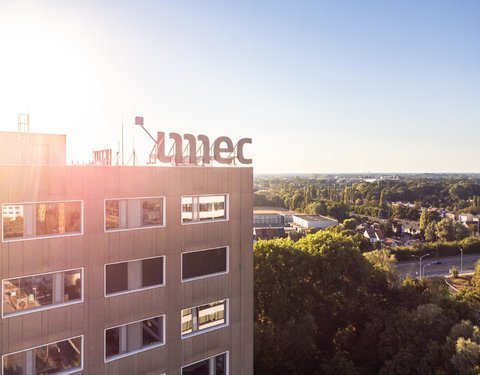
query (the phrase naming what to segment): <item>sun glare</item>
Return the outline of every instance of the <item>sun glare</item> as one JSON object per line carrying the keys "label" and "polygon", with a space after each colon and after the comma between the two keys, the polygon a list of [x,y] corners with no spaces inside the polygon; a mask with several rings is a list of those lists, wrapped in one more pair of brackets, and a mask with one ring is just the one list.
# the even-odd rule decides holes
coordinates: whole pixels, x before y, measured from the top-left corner
{"label": "sun glare", "polygon": [[87,41],[89,35],[87,29],[83,32],[77,28],[75,24],[55,13],[30,4],[28,7],[12,6],[3,11],[0,17],[1,36],[0,43],[2,54],[0,65],[1,86],[0,99],[4,107],[14,114],[27,111],[34,112],[37,118],[50,118],[52,122],[41,124],[42,132],[59,131],[58,127],[63,121],[59,119],[70,117],[86,106],[90,108],[99,102],[98,74],[94,64],[98,64],[98,60],[92,56],[93,52]]}

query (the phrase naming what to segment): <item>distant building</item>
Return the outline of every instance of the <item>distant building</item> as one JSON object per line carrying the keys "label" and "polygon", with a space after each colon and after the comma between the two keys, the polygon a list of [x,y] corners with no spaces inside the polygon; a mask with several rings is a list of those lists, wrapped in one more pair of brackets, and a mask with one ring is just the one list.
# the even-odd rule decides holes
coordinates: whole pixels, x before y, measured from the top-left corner
{"label": "distant building", "polygon": [[474,216],[471,214],[466,213],[462,213],[458,215],[458,220],[462,223],[473,222],[474,220]]}
{"label": "distant building", "polygon": [[393,206],[402,205],[406,206],[410,208],[414,207],[414,203],[407,201],[394,201],[396,202],[391,202],[392,207]]}
{"label": "distant building", "polygon": [[268,226],[275,227],[282,227],[293,221],[291,220],[294,213],[283,208],[263,206],[259,206],[254,208],[253,215],[253,221],[254,227],[264,227]]}
{"label": "distant building", "polygon": [[407,220],[399,220],[401,224],[402,228],[402,234],[405,234],[416,235],[420,233],[420,226],[419,221]]}
{"label": "distant building", "polygon": [[386,246],[393,246],[391,247],[403,246],[405,242],[391,238],[386,238],[384,244]]}
{"label": "distant building", "polygon": [[254,240],[271,240],[281,238],[285,238],[288,236],[287,235],[284,228],[282,227],[270,227],[266,228],[254,228]]}
{"label": "distant building", "polygon": [[386,239],[382,231],[372,226],[366,229],[365,230],[363,234],[365,238],[369,239],[370,243],[374,243],[378,241],[382,243],[384,243]]}
{"label": "distant building", "polygon": [[338,225],[338,221],[335,219],[320,215],[293,215],[293,226],[294,226],[301,230],[306,230],[312,228],[319,229],[323,230],[331,226]]}
{"label": "distant building", "polygon": [[254,213],[253,218],[253,223],[255,227],[262,226],[268,226],[279,227],[284,225],[283,218],[283,216],[277,213],[266,213],[258,214]]}

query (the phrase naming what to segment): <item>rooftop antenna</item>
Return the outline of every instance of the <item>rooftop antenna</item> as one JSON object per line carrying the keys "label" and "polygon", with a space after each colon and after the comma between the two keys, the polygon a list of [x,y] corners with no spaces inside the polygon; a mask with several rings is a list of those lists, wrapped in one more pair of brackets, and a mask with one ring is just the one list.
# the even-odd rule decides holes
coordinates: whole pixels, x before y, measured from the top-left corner
{"label": "rooftop antenna", "polygon": [[119,165],[120,157],[120,141],[118,141],[117,149],[116,154],[115,161],[115,165],[117,166]]}
{"label": "rooftop antenna", "polygon": [[122,109],[122,150],[121,157],[122,165],[124,165],[124,122],[123,111],[123,107]]}
{"label": "rooftop antenna", "polygon": [[30,133],[29,120],[29,113],[24,113],[22,114],[18,114],[18,122],[17,145],[17,160],[22,164],[27,164],[28,135],[29,131]]}
{"label": "rooftop antenna", "polygon": [[137,158],[134,145],[134,135],[133,137],[133,149],[132,154],[128,160],[127,165],[130,163],[130,160],[133,160],[133,166],[139,164],[138,158]]}

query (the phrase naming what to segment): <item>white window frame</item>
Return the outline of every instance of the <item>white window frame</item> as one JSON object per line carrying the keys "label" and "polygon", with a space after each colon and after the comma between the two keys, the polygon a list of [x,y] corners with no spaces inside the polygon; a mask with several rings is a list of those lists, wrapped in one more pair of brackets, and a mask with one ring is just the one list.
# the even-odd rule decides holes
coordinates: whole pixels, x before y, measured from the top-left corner
{"label": "white window frame", "polygon": [[[166,258],[165,254],[160,256],[155,256],[136,259],[131,259],[131,260],[108,263],[104,264],[104,297],[107,298],[141,291],[158,288],[162,287],[166,285]],[[128,263],[137,261],[141,261],[155,258],[163,258],[163,283],[145,287],[128,290],[107,294],[106,289],[106,271],[107,265],[110,265],[124,263]]]}
{"label": "white window frame", "polygon": [[60,372],[52,375],[65,375],[83,371],[84,359],[84,335],[81,335],[59,340],[40,345],[34,347],[13,352],[2,355],[2,370],[1,374],[4,375],[4,357],[36,349],[53,344],[64,341],[75,339],[81,337],[81,361],[80,368],[76,368],[71,370]]}
{"label": "white window frame", "polygon": [[[191,225],[207,223],[218,222],[222,222],[229,221],[229,207],[230,209],[229,200],[229,194],[227,193],[217,193],[213,194],[192,194],[182,195],[180,199],[180,219],[181,225]],[[183,222],[182,213],[183,213],[182,209],[183,209],[182,199],[184,198],[191,197],[206,197],[209,196],[225,196],[225,218],[223,219],[205,220],[199,221]]]}
{"label": "white window frame", "polygon": [[[162,346],[166,344],[166,314],[161,314],[163,315],[158,315],[118,325],[109,327],[104,330],[104,338],[103,342],[104,350],[104,363],[107,363],[126,357]],[[162,317],[162,331],[163,335],[162,339],[163,339],[161,343],[155,344],[139,349],[134,350],[130,352],[122,353],[111,357],[107,359],[106,354],[106,331],[112,329],[129,325],[160,317]]]}
{"label": "white window frame", "polygon": [[[206,278],[213,277],[229,273],[229,251],[230,247],[226,245],[227,246],[220,246],[216,247],[197,250],[190,251],[186,251],[181,253],[181,266],[180,270],[181,278],[182,283],[197,280]],[[212,250],[216,249],[219,248],[226,248],[226,271],[222,272],[213,273],[211,274],[184,279],[183,276],[183,255],[186,254],[197,252]]]}
{"label": "white window frame", "polygon": [[[208,302],[192,307],[188,307],[181,309],[180,314],[180,329],[181,339],[187,339],[199,335],[223,328],[228,327],[229,325],[229,314],[230,310],[229,301],[229,297],[224,299],[216,300],[217,301]],[[187,309],[193,309],[209,304],[214,303],[221,302],[224,301],[225,310],[224,315],[225,323],[217,325],[207,328],[199,330],[186,334],[182,334],[182,323],[183,311]]]}
{"label": "white window frame", "polygon": [[[84,200],[61,200],[59,201],[39,201],[35,202],[7,203],[2,203],[2,210],[1,214],[2,218],[1,228],[2,234],[2,243],[23,241],[34,240],[63,237],[74,236],[80,236],[84,234]],[[4,219],[3,210],[4,206],[19,205],[45,204],[58,203],[69,203],[72,202],[81,202],[81,229],[80,233],[68,233],[51,235],[47,235],[27,237],[7,239],[4,239],[4,235],[3,230],[4,226],[3,223]]]}
{"label": "white window frame", "polygon": [[[140,197],[118,198],[104,198],[104,207],[103,211],[104,221],[104,233],[120,232],[123,231],[142,230],[156,228],[162,228],[166,226],[166,196],[155,196],[153,197]],[[163,225],[153,225],[137,227],[129,228],[110,229],[106,230],[106,201],[110,201],[133,200],[157,199],[163,199]]]}
{"label": "white window frame", "polygon": [[229,375],[229,370],[230,366],[229,359],[229,351],[225,351],[209,357],[193,362],[181,367],[181,375],[183,374],[183,369],[190,366],[203,361],[208,360],[212,358],[216,358],[216,357],[221,355],[226,354],[226,362],[225,360],[226,368],[226,374],[224,375]]}
{"label": "white window frame", "polygon": [[[77,304],[84,302],[84,295],[85,291],[84,284],[84,267],[78,267],[76,268],[68,269],[28,275],[24,275],[2,279],[1,291],[2,295],[1,312],[2,319],[6,319],[11,317],[33,313],[62,307]],[[54,274],[62,272],[74,271],[75,270],[81,270],[81,299],[74,301],[69,301],[58,304],[54,304],[31,309],[23,310],[15,312],[8,314],[4,314],[4,306],[3,302],[4,288],[4,281],[7,281],[13,279],[32,277],[51,274]]]}

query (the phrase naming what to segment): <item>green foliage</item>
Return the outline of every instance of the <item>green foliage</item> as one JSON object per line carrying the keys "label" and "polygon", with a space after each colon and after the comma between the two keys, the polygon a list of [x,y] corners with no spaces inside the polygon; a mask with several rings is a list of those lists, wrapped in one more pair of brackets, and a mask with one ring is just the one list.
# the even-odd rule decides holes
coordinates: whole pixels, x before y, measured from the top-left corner
{"label": "green foliage", "polygon": [[475,254],[480,253],[480,238],[472,237],[467,237],[460,241],[454,241],[435,243],[426,242],[424,243],[417,243],[409,247],[400,246],[396,247],[388,247],[396,257],[398,261],[412,260],[412,255],[436,254],[437,250],[439,257],[460,255],[460,248],[462,248],[465,254]]}
{"label": "green foliage", "polygon": [[398,282],[399,277],[395,267],[396,259],[389,249],[382,249],[380,250],[376,250],[369,252],[363,254],[366,259],[377,269],[385,273],[386,276],[389,283],[393,284]]}
{"label": "green foliage", "polygon": [[353,218],[349,219],[345,219],[343,223],[343,227],[344,229],[355,230],[358,224],[357,220]]}
{"label": "green foliage", "polygon": [[470,236],[471,232],[469,228],[458,222],[453,222],[454,240],[460,241]]}
{"label": "green foliage", "polygon": [[480,260],[478,261],[477,261],[475,265],[475,269],[474,273],[472,277],[472,284],[478,288],[480,288]]}
{"label": "green foliage", "polygon": [[436,211],[432,211],[424,209],[423,208],[420,218],[420,229],[424,231],[430,223],[437,223],[440,219],[439,213]]}
{"label": "green foliage", "polygon": [[424,232],[424,236],[425,240],[429,242],[433,242],[437,240],[437,225],[433,222],[432,222],[428,224]]}
{"label": "green foliage", "polygon": [[414,220],[418,220],[420,215],[420,208],[419,206],[409,207],[403,204],[398,204],[394,206],[393,205],[393,210],[392,215],[393,217],[401,219]]}
{"label": "green foliage", "polygon": [[[437,234],[439,240],[442,241],[453,241],[455,238],[455,234],[452,221],[448,219],[443,219],[436,224],[436,236]],[[430,225],[433,223],[429,224]]]}
{"label": "green foliage", "polygon": [[[328,212],[328,208],[334,202],[343,204],[350,211],[369,216],[378,217],[379,212],[401,219],[418,220],[420,215],[420,207],[438,207],[476,214],[480,213],[480,184],[478,180],[470,178],[413,179],[408,181],[381,181],[373,183],[361,183],[338,184],[334,180],[321,177],[303,177],[293,176],[287,179],[271,177],[255,177],[254,205],[272,205],[291,209],[299,212],[320,214],[334,216]],[[416,202],[414,208],[401,204],[392,206],[387,202],[401,201]],[[340,221],[344,220],[339,217],[335,216]]]}
{"label": "green foliage", "polygon": [[456,343],[456,354],[452,356],[451,361],[454,366],[460,375],[475,375],[479,374],[480,370],[480,344],[471,340],[460,337]]}
{"label": "green foliage", "polygon": [[339,226],[328,230],[309,235],[295,243],[289,240],[259,241],[254,244],[255,278],[255,372],[262,375],[291,374],[305,375],[328,374],[453,374],[475,372],[477,356],[469,366],[466,360],[476,349],[480,335],[478,328],[464,319],[474,319],[480,300],[478,294],[460,293],[453,299],[443,279],[414,279],[410,277],[399,283],[393,267],[394,257],[389,249],[376,250],[361,255],[359,239]]}
{"label": "green foliage", "polygon": [[459,274],[459,273],[458,269],[454,266],[450,269],[450,273],[452,277],[457,278],[458,278]]}

